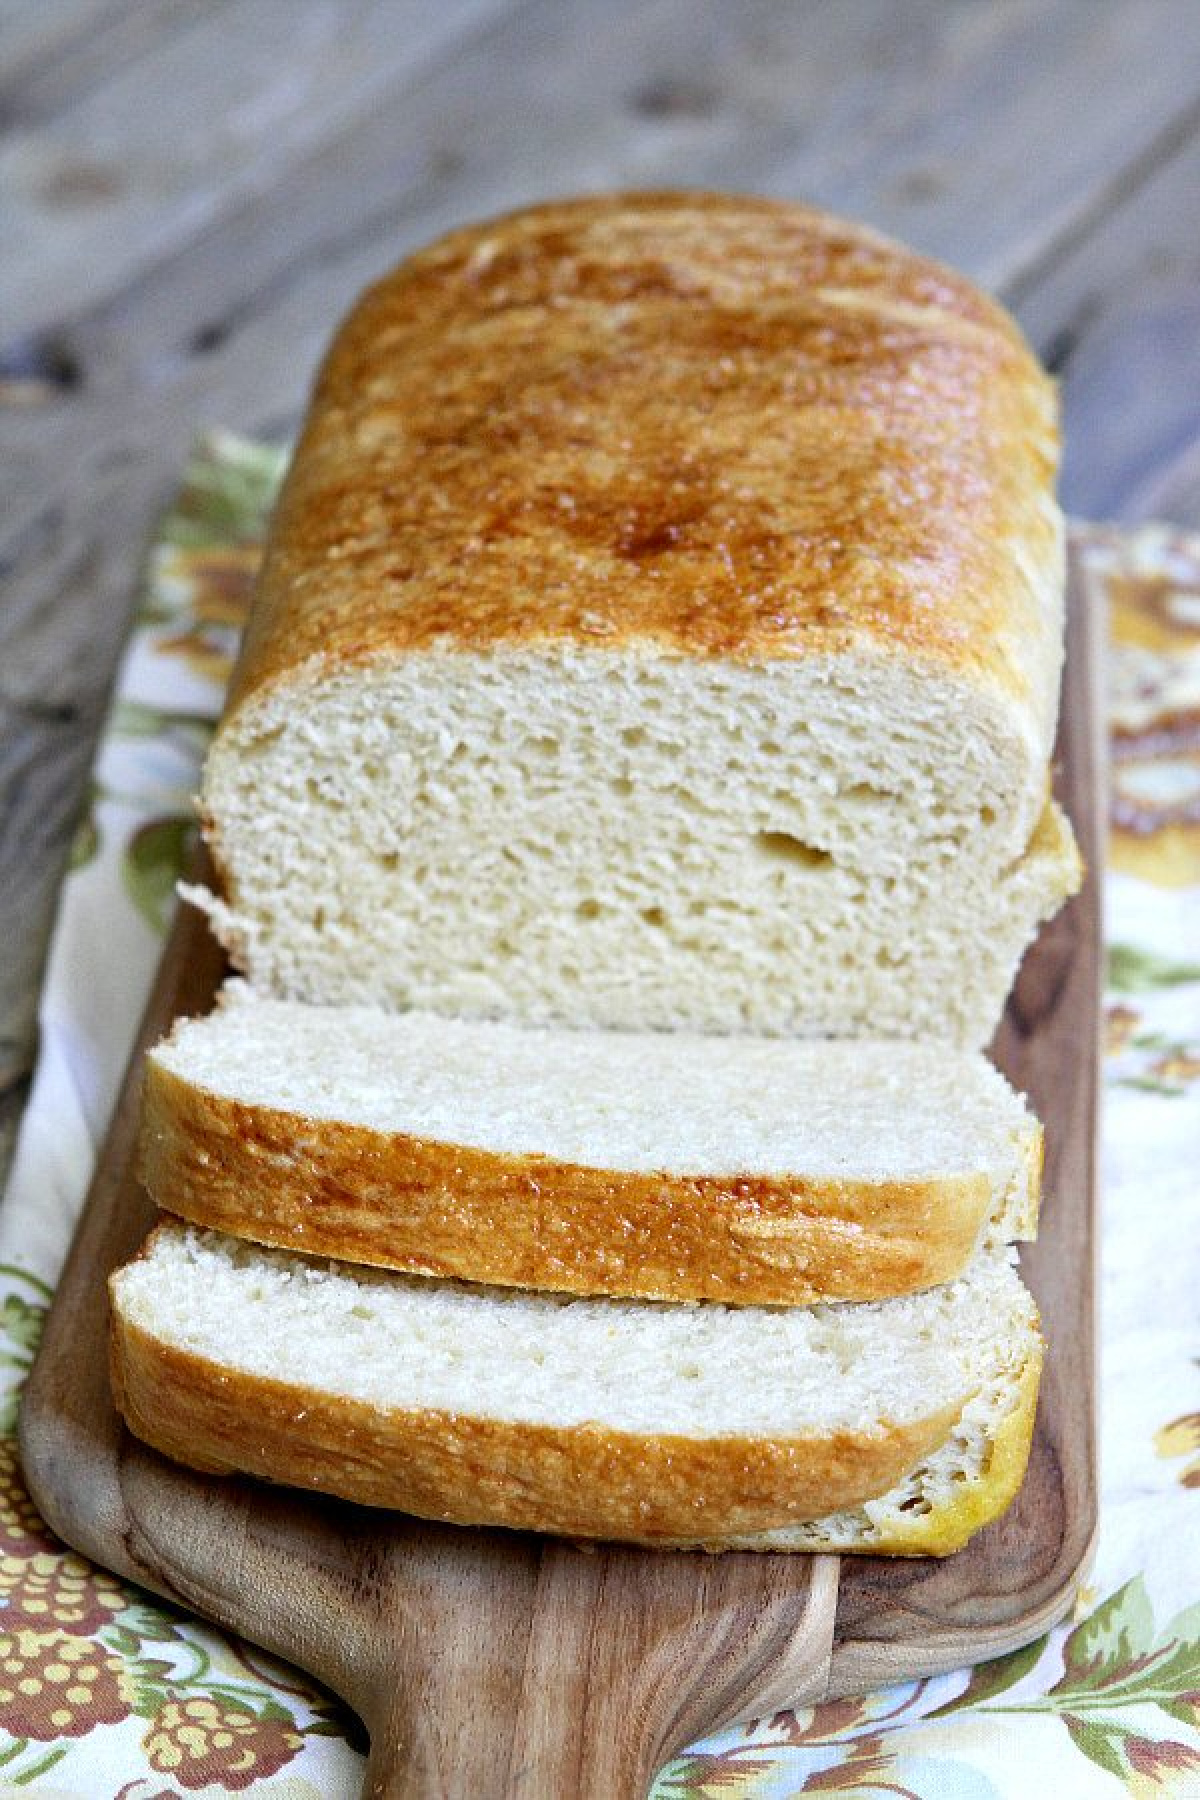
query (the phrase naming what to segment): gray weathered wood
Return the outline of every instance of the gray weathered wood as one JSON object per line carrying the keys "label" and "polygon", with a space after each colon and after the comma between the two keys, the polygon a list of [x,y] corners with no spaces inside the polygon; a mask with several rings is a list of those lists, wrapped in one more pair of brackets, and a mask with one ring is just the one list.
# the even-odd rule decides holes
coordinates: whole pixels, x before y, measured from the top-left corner
{"label": "gray weathered wood", "polygon": [[[1055,7],[947,5],[896,10],[883,0],[858,0],[844,7],[750,5],[693,7],[686,34],[679,31],[679,0],[631,9],[596,0],[543,0],[494,21],[373,117],[354,114],[345,135],[327,143],[310,119],[304,129],[321,141],[289,182],[305,218],[288,234],[289,207],[262,206],[288,145],[246,153],[254,165],[249,205],[241,182],[231,182],[205,202],[236,225],[231,243],[215,245],[219,287],[242,305],[306,256],[375,227],[383,260],[451,220],[562,188],[650,180],[752,184],[774,192],[804,192],[865,216],[999,284],[1102,206],[1130,164],[1150,156],[1194,106],[1200,89],[1200,13],[1183,0],[1101,9],[1090,0]],[[102,210],[115,264],[124,256],[123,291],[136,276],[123,199]],[[196,331],[195,305],[208,307],[200,329],[225,328],[212,286],[205,295],[194,289],[184,330]],[[105,292],[103,272],[92,269],[84,308]],[[65,318],[79,315],[81,297],[56,300]],[[141,318],[152,325],[161,302],[153,289]],[[999,114],[1008,124],[1001,138],[980,126]],[[204,224],[192,217],[185,235],[192,243]],[[1097,92],[1113,98],[1103,107],[1087,103]],[[1169,33],[1177,54],[1160,54]]]}
{"label": "gray weathered wood", "polygon": [[143,55],[156,41],[205,11],[212,13],[225,0],[43,0],[40,5],[15,5],[10,2],[0,12],[0,115],[7,131],[28,127],[59,114],[99,84],[113,70]]}
{"label": "gray weathered wood", "polygon": [[235,0],[209,9],[135,58],[112,69],[98,87],[46,126],[14,131],[0,149],[0,232],[7,247],[0,306],[10,335],[56,324],[73,309],[78,293],[109,294],[242,196],[253,195],[307,148],[374,105],[399,73],[418,71],[505,0],[372,0]]}
{"label": "gray weathered wood", "polygon": [[1060,377],[1067,426],[1063,484],[1064,503],[1081,516],[1137,519],[1165,509],[1167,516],[1197,518],[1200,499],[1197,463],[1200,452],[1200,237],[1185,227],[1200,197],[1200,135],[1191,135],[1146,178],[1121,197],[1087,235],[1032,281],[1018,286],[1012,296],[1022,322]]}

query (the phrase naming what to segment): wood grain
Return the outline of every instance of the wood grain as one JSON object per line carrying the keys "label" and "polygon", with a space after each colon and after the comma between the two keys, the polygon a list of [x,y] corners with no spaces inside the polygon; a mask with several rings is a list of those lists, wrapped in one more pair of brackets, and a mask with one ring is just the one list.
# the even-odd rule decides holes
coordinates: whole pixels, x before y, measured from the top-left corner
{"label": "wood grain", "polygon": [[[1056,779],[1092,872],[1084,891],[1043,935],[1027,959],[996,1048],[1001,1065],[1031,1096],[1047,1127],[1047,1190],[1041,1238],[1023,1257],[1051,1345],[1029,1478],[1012,1511],[950,1560],[663,1554],[437,1526],[239,1480],[215,1481],[172,1466],[128,1437],[113,1410],[105,1369],[106,1273],[134,1250],[152,1212],[129,1167],[139,1094],[136,1055],[25,1398],[20,1433],[26,1472],[37,1504],[60,1535],[95,1559],[299,1663],[341,1693],[364,1717],[372,1736],[368,1794],[610,1799],[643,1795],[656,1770],[687,1742],[725,1722],[957,1666],[1009,1649],[1040,1633],[1069,1606],[1090,1546],[1096,1518],[1093,1365],[1094,1223],[1102,772],[1092,607],[1078,572],[1072,578],[1068,664]],[[155,1038],[174,1015],[207,1006],[222,970],[218,951],[190,912],[176,925],[141,1035]]]}

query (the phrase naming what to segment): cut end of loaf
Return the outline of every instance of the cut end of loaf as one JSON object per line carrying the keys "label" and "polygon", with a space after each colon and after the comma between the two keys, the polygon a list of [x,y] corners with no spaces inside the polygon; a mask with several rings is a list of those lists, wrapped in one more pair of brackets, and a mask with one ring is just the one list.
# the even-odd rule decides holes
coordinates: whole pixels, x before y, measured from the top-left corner
{"label": "cut end of loaf", "polygon": [[224,896],[201,898],[236,964],[260,987],[281,997],[578,1026],[838,1036],[929,1036],[978,1046],[992,1034],[1023,947],[1076,880],[1069,828],[1043,805],[1043,772],[979,697],[867,658],[741,666],[597,651],[587,655],[548,648],[491,657],[429,653],[313,680],[300,705],[286,682],[247,703],[224,725],[206,767],[204,805]]}

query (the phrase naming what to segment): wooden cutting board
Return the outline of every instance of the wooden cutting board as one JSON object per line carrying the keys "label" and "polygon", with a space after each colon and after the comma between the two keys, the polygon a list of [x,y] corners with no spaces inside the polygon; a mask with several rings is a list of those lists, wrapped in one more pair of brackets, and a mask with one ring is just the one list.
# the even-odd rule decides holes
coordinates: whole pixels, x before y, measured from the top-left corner
{"label": "wooden cutting board", "polygon": [[[1046,929],[1027,958],[994,1051],[1002,1068],[1031,1098],[1047,1129],[1046,1194],[1040,1239],[1021,1258],[1041,1310],[1050,1347],[1028,1480],[1010,1512],[946,1561],[733,1554],[717,1557],[580,1546],[525,1535],[444,1527],[242,1480],[201,1477],[174,1466],[129,1438],[113,1409],[107,1378],[105,1276],[140,1244],[153,1213],[132,1171],[140,1051],[135,1055],[26,1394],[20,1431],[25,1470],[38,1507],[64,1539],[102,1564],[296,1662],[342,1694],[371,1732],[368,1794],[547,1800],[641,1800],[661,1764],[690,1741],[730,1721],[961,1666],[1014,1648],[1042,1632],[1070,1606],[1091,1546],[1096,1518],[1094,1384],[1095,1148],[1098,1072],[1103,765],[1097,662],[1099,631],[1079,568],[1072,569],[1067,668],[1055,780],[1092,872],[1084,892]],[[140,1041],[156,1038],[177,1014],[206,1009],[224,969],[198,914],[185,908],[167,947]]]}

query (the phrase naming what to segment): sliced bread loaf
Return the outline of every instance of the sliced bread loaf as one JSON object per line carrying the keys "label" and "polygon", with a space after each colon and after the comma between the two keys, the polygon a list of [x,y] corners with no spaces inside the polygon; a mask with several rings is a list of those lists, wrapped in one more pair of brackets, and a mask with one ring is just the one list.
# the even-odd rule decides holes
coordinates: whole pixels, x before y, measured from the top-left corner
{"label": "sliced bread loaf", "polygon": [[780,1310],[576,1299],[462,1285],[324,1264],[168,1223],[154,1233],[138,1259],[112,1277],[114,1381],[120,1407],[134,1433],[166,1453],[201,1470],[245,1472],[427,1517],[653,1544],[812,1549],[821,1546],[943,1553],[1008,1504],[1022,1476],[1035,1400],[1041,1349],[1033,1304],[1004,1255],[981,1256],[961,1279],[913,1297],[872,1304]]}
{"label": "sliced bread loaf", "polygon": [[749,199],[664,194],[590,197],[456,232],[403,265],[363,298],[333,345],[279,508],[241,667],[203,779],[203,808],[222,891],[200,897],[239,967],[279,996],[574,1025],[987,1040],[1032,932],[1079,880],[1069,827],[1045,802],[1062,645],[1062,526],[1052,493],[1057,450],[1054,392],[1007,315],[964,279],[859,227],[806,208]]}
{"label": "sliced bread loaf", "polygon": [[153,1199],[190,1220],[271,1245],[427,1274],[577,1293],[782,1304],[895,1296],[958,1275],[980,1243],[1032,1236],[1037,1214],[1042,1131],[1022,1101],[981,1055],[944,1045],[558,1031],[262,999],[235,981],[209,1017],[181,1022],[147,1060],[141,1147],[142,1174]]}

